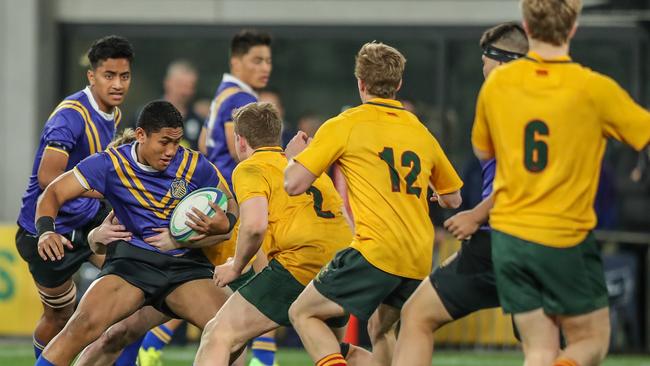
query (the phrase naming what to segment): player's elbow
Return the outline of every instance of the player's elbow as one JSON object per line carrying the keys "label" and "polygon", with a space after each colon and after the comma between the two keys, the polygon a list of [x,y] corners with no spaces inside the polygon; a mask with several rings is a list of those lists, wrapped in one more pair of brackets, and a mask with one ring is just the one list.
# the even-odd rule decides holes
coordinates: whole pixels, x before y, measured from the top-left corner
{"label": "player's elbow", "polygon": [[462,198],[460,192],[461,191],[457,191],[449,194],[440,195],[440,196],[438,201],[441,207],[450,209],[454,209],[459,208],[462,202]]}
{"label": "player's elbow", "polygon": [[305,190],[301,190],[300,184],[294,179],[290,179],[292,178],[285,176],[284,187],[286,192],[291,196],[293,196],[301,194],[305,192]]}
{"label": "player's elbow", "polygon": [[45,190],[48,186],[56,177],[44,173],[38,172],[37,178],[39,186],[42,190]]}
{"label": "player's elbow", "polygon": [[267,229],[268,223],[263,220],[256,220],[250,221],[241,222],[240,227],[240,232],[248,235],[254,237],[263,237],[265,234]]}
{"label": "player's elbow", "polygon": [[284,175],[284,187],[286,192],[291,196],[298,195],[304,193],[308,189],[312,182],[307,182],[303,179],[301,179],[300,174],[299,168],[292,160],[285,170]]}

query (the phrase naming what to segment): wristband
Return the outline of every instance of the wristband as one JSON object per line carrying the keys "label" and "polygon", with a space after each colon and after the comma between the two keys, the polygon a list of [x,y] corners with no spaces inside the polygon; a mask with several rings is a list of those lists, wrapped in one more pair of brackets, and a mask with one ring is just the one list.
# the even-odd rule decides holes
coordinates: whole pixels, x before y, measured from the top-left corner
{"label": "wristband", "polygon": [[233,214],[229,212],[225,212],[227,213],[225,214],[228,219],[229,223],[228,232],[232,231],[237,221],[237,217]]}
{"label": "wristband", "polygon": [[49,216],[43,216],[38,218],[36,222],[36,228],[37,234],[39,237],[43,234],[47,232],[55,232],[55,222],[53,217]]}

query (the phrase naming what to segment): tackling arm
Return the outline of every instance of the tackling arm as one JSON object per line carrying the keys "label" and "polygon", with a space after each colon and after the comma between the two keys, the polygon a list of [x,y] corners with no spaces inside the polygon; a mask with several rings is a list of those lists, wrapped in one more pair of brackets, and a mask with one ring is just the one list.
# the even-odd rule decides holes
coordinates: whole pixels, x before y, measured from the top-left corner
{"label": "tackling arm", "polygon": [[316,179],[317,177],[301,164],[292,159],[290,160],[284,173],[284,187],[286,192],[291,196],[293,196],[305,193]]}
{"label": "tackling arm", "polygon": [[240,273],[245,268],[261,246],[268,226],[268,202],[266,197],[253,197],[245,201],[241,205],[241,218],[233,267],[234,270]]}

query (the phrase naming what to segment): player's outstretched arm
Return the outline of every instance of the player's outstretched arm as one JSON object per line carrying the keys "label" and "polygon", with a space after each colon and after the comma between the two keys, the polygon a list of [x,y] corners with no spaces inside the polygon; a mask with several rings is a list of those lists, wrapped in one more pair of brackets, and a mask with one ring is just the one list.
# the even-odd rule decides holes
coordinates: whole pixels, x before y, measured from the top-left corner
{"label": "player's outstretched arm", "polygon": [[65,238],[54,231],[54,221],[61,206],[66,202],[75,198],[82,196],[86,191],[72,171],[68,171],[57,178],[46,187],[37,204],[35,217],[37,232],[39,236],[38,248],[38,252],[43,260],[59,260],[63,258],[64,254],[64,245],[72,250],[72,244]]}
{"label": "player's outstretched arm", "polygon": [[468,238],[478,230],[480,226],[488,221],[490,211],[494,204],[494,194],[492,193],[472,209],[460,212],[448,219],[444,223],[444,227],[455,237],[460,240],[464,240]]}
{"label": "player's outstretched arm", "polygon": [[227,263],[215,268],[215,281],[218,286],[225,286],[229,283],[238,278],[243,270],[258,251],[262,244],[268,225],[268,201],[266,197],[259,196],[255,196],[244,201],[240,206],[241,213],[239,231],[236,246],[235,258]]}

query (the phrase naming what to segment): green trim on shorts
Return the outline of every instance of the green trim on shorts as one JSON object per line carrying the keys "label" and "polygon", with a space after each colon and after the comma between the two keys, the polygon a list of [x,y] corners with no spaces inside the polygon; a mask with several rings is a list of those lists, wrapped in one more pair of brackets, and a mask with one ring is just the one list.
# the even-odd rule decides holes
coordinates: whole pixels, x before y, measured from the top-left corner
{"label": "green trim on shorts", "polygon": [[[297,297],[301,294],[305,287],[287,270],[277,260],[273,259],[269,262],[269,265],[239,288],[238,292],[250,303],[269,319],[280,325],[287,326],[291,326],[288,313],[290,307]],[[328,319],[326,322],[330,327],[337,328],[346,326],[349,316],[345,316]]]}
{"label": "green trim on shorts", "polygon": [[380,304],[385,304],[400,309],[422,281],[398,276],[385,272],[375,267],[366,260],[360,252],[353,248],[349,247],[338,252],[335,256],[319,273],[313,281],[315,288],[324,296],[343,307],[346,311],[363,320],[367,321]]}
{"label": "green trim on shorts", "polygon": [[592,232],[580,243],[572,247],[564,248],[551,247],[528,241],[494,230],[492,236],[492,255],[500,301],[505,312],[517,314],[543,308],[547,315],[580,315],[608,306],[608,295],[600,253]]}

